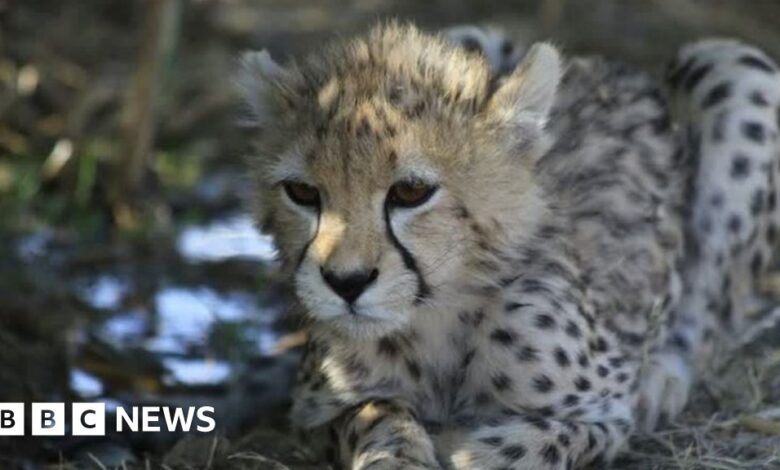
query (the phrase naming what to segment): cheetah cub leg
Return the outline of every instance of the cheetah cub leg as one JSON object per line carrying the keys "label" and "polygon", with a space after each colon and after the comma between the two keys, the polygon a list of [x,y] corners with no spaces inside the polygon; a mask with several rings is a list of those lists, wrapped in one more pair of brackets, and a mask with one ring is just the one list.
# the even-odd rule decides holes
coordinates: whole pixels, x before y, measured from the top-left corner
{"label": "cheetah cub leg", "polygon": [[339,459],[343,468],[357,470],[429,470],[441,468],[436,458],[433,444],[430,437],[415,417],[411,409],[399,402],[384,400],[377,400],[365,403],[349,412],[336,424],[337,446],[339,450]]}
{"label": "cheetah cub leg", "polygon": [[[701,334],[707,327],[704,323],[709,319],[703,315],[687,314],[682,312],[703,312],[706,307],[706,299],[701,296],[689,296],[684,297],[674,310],[669,314],[667,334],[662,337],[660,348],[650,351],[645,360],[640,375],[638,414],[637,418],[640,429],[645,432],[651,432],[657,428],[659,424],[673,419],[682,411],[688,400],[694,377],[694,359],[692,355],[695,345],[703,345]],[[694,288],[691,292],[701,292]]]}
{"label": "cheetah cub leg", "polygon": [[761,279],[765,275],[777,237],[778,221],[777,193],[778,187],[778,107],[780,103],[780,78],[776,64],[760,50],[736,41],[710,39],[684,46],[670,66],[667,78],[674,112],[685,132],[692,169],[690,218],[687,222],[688,245],[682,282],[683,292],[680,302],[673,310],[666,342],[652,357],[643,381],[641,411],[642,429],[651,431],[662,417],[672,418],[680,412],[686,400],[694,369],[703,369],[711,362],[715,351],[713,340],[729,341],[737,337],[746,324],[746,316],[767,303],[761,295]]}
{"label": "cheetah cub leg", "polygon": [[657,428],[660,423],[667,422],[681,413],[687,403],[693,380],[693,369],[687,357],[673,350],[665,350],[654,355],[650,358],[642,378],[639,420],[642,431],[651,432]]}
{"label": "cheetah cub leg", "polygon": [[625,442],[632,429],[631,423],[624,420],[608,420],[597,422],[549,420],[532,416],[521,416],[509,417],[503,421],[482,426],[468,436],[466,442],[451,456],[451,466],[457,470],[509,469],[520,470],[543,469],[560,470],[583,467],[589,464],[596,464],[599,469],[612,459]]}

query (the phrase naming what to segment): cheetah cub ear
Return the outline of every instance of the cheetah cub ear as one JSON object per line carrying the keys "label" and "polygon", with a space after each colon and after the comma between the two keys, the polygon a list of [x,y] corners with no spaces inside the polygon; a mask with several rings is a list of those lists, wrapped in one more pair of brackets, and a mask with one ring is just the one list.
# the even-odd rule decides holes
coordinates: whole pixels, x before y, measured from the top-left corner
{"label": "cheetah cub ear", "polygon": [[556,91],[562,75],[561,57],[557,49],[548,43],[536,43],[528,52],[523,60],[507,78],[503,81],[490,99],[488,106],[489,115],[500,125],[510,127],[520,138],[531,139],[539,136],[545,125],[556,96]]}
{"label": "cheetah cub ear", "polygon": [[291,76],[290,72],[276,63],[266,50],[243,52],[239,60],[239,69],[236,84],[239,92],[245,104],[248,114],[242,124],[253,127],[265,128],[280,118],[282,114],[290,108],[292,95],[290,86]]}

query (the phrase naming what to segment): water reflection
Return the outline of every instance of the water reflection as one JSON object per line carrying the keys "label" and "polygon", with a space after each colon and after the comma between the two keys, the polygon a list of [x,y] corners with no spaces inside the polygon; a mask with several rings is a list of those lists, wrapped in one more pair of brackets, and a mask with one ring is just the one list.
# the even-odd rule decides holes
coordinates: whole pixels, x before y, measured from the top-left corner
{"label": "water reflection", "polygon": [[123,297],[127,292],[128,288],[127,284],[114,276],[108,275],[99,276],[91,285],[84,289],[83,296],[87,302],[96,308],[112,310],[118,307]]}
{"label": "water reflection", "polygon": [[165,378],[168,385],[180,384],[187,385],[209,385],[222,383],[228,379],[231,373],[232,367],[227,361],[221,361],[197,359],[164,358],[163,365],[170,374]]}
{"label": "water reflection", "polygon": [[[208,287],[173,286],[161,289],[153,298],[153,312],[140,307],[112,314],[95,327],[94,332],[101,342],[118,349],[140,348],[155,355],[168,373],[164,379],[166,385],[203,385],[224,382],[230,375],[232,367],[228,361],[275,354],[279,335],[272,325],[279,314],[278,308],[259,305],[255,295],[243,291],[220,292]],[[115,278],[105,276],[100,278],[85,291],[88,295],[85,300],[95,306],[108,309],[120,307],[122,297],[129,287]],[[73,371],[72,388],[83,396],[94,396],[102,393],[83,371]]]}
{"label": "water reflection", "polygon": [[43,229],[20,239],[16,245],[16,249],[19,256],[23,261],[31,261],[46,254],[46,248],[53,237],[52,231]]}
{"label": "water reflection", "polygon": [[[175,264],[153,272],[153,277],[143,278],[146,267],[119,264],[76,277],[72,285],[80,299],[97,311],[75,341],[80,350],[70,374],[70,388],[82,398],[108,402],[121,399],[131,405],[136,399],[184,402],[208,396],[212,402],[228,390],[247,390],[242,400],[269,400],[269,396],[284,397],[297,359],[279,353],[279,332],[275,327],[284,306],[271,288],[273,280],[266,278],[273,270],[267,269],[277,253],[271,239],[258,233],[249,217],[231,217],[209,224],[182,228],[176,241]],[[28,256],[35,256],[47,245],[45,241],[28,241],[24,248]],[[214,272],[237,273],[235,284],[225,279],[214,279]],[[263,377],[262,386],[255,384],[255,377]]]}
{"label": "water reflection", "polygon": [[142,340],[147,330],[147,314],[140,310],[134,310],[127,313],[113,316],[104,322],[99,335],[111,343],[124,345],[136,343]]}
{"label": "water reflection", "polygon": [[216,261],[236,257],[254,259],[267,262],[273,260],[276,254],[276,249],[270,236],[259,234],[250,216],[244,215],[225,219],[203,226],[191,226],[183,230],[178,238],[177,245],[180,252],[184,257],[194,261]]}
{"label": "water reflection", "polygon": [[72,369],[70,372],[70,388],[82,398],[87,398],[96,397],[102,395],[104,390],[103,385],[100,379],[93,375],[80,369]]}

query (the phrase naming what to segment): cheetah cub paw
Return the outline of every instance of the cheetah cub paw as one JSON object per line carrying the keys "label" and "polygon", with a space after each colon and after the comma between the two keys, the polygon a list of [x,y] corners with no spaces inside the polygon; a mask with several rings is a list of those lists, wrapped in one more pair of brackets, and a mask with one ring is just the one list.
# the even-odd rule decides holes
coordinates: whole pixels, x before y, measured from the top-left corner
{"label": "cheetah cub paw", "polygon": [[660,422],[674,419],[683,409],[687,401],[692,383],[692,368],[688,360],[680,352],[670,351],[655,353],[645,366],[640,378],[639,401],[639,419],[640,429],[645,432],[652,432]]}

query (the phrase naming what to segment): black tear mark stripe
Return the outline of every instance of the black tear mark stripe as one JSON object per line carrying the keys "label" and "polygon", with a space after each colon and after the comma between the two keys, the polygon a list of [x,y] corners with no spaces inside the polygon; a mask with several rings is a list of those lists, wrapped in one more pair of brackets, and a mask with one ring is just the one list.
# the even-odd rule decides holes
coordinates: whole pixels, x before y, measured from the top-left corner
{"label": "black tear mark stripe", "polygon": [[305,259],[309,248],[311,244],[314,240],[312,239],[308,241],[307,241],[301,251],[296,262],[295,269],[297,272]]}
{"label": "black tear mark stripe", "polygon": [[393,245],[399,252],[405,267],[414,273],[417,279],[418,288],[416,296],[414,301],[414,305],[418,305],[431,295],[430,287],[419,269],[416,260],[406,247],[400,242],[394,233],[392,228],[390,216],[390,207],[385,203],[384,212],[385,223],[388,238]]}
{"label": "black tear mark stripe", "polygon": [[316,226],[314,234],[311,239],[306,242],[299,255],[295,267],[295,271],[297,272],[305,259],[308,252],[310,246],[316,238],[319,232],[321,219],[321,211],[318,213]]}

